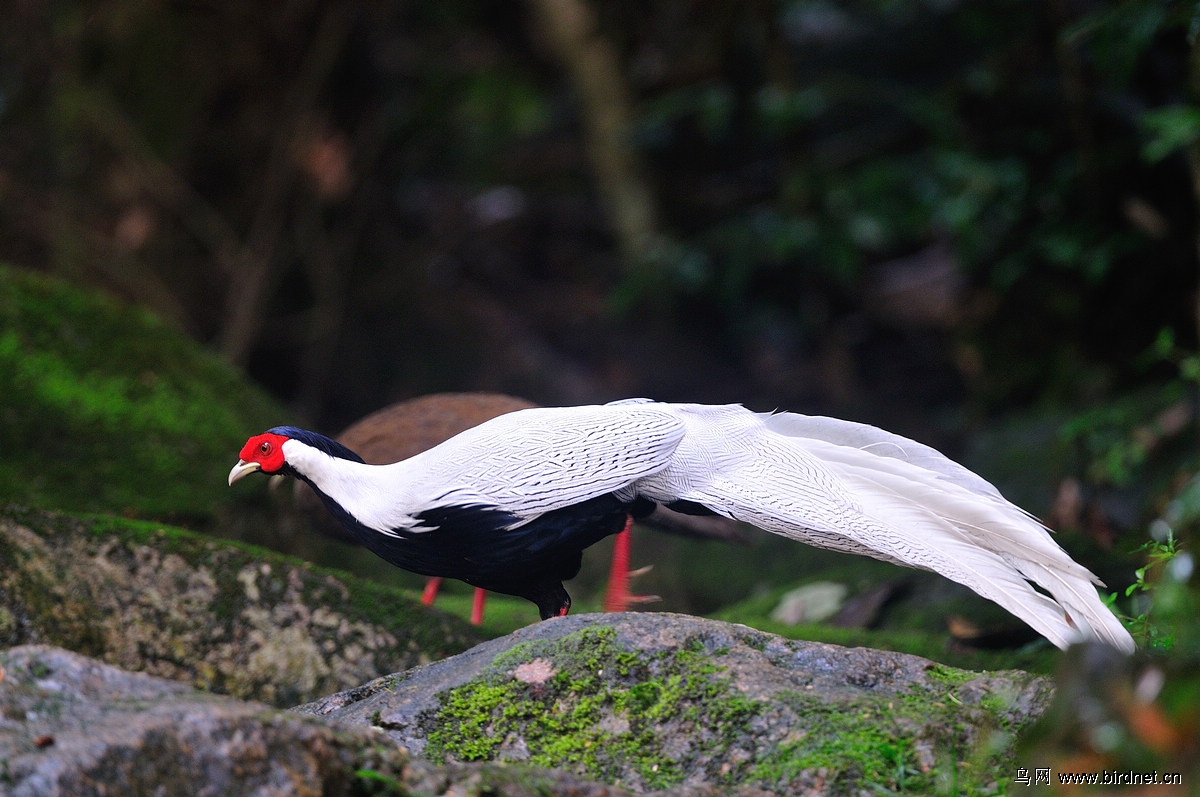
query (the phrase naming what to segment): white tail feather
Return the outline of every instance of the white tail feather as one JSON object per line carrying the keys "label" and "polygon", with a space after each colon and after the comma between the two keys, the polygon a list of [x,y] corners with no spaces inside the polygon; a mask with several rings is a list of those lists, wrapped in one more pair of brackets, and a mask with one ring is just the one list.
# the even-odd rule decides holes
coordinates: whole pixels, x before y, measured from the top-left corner
{"label": "white tail feather", "polygon": [[[853,552],[936,572],[966,586],[1018,616],[1059,647],[1094,636],[1123,651],[1134,651],[1134,640],[1096,594],[1096,576],[1066,555],[1039,521],[1003,498],[990,483],[929,447],[869,426],[831,419],[782,413],[753,416],[758,423],[747,422],[748,411],[688,406],[680,415],[689,428],[672,462],[664,471],[638,486],[650,496],[658,489],[777,534],[821,547]],[[711,458],[713,437],[721,437],[723,456],[715,464]],[[691,440],[708,450],[692,450]]]}

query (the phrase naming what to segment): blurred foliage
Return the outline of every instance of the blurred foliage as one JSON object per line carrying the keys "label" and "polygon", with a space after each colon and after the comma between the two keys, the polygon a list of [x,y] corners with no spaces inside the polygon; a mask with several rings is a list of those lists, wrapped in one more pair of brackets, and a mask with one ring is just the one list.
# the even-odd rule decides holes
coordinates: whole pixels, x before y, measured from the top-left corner
{"label": "blurred foliage", "polygon": [[0,266],[0,477],[0,501],[57,509],[95,511],[189,521],[208,520],[227,493],[225,475],[249,430],[268,428],[286,417],[285,411],[221,360],[147,312],[53,279]]}
{"label": "blurred foliage", "polygon": [[1040,793],[1063,793],[1061,776],[1070,773],[1096,776],[1107,792],[1114,786],[1130,786],[1128,793],[1141,793],[1173,782],[1189,793],[1200,774],[1200,635],[1200,586],[1194,553],[1200,533],[1200,458],[1197,402],[1200,395],[1200,354],[1177,345],[1172,332],[1164,329],[1143,361],[1171,361],[1178,372],[1164,385],[1161,395],[1128,400],[1078,416],[1064,428],[1064,434],[1085,444],[1091,484],[1099,488],[1141,492],[1150,511],[1145,543],[1130,554],[1137,565],[1132,583],[1109,599],[1127,612],[1126,623],[1143,652],[1129,660],[1099,645],[1072,649],[1057,668],[1057,692],[1052,708],[1025,739],[1022,763],[1035,778],[1039,768],[1049,771]]}
{"label": "blurred foliage", "polygon": [[[1170,532],[1164,542],[1154,541],[1147,546],[1149,562],[1130,589],[1143,609],[1131,627],[1146,653],[1130,660],[1098,645],[1074,648],[1062,659],[1056,672],[1057,692],[1050,710],[1025,738],[1021,760],[1031,774],[1038,768],[1050,768],[1050,779],[1039,793],[1097,793],[1086,789],[1064,790],[1060,778],[1065,773],[1085,774],[1109,780],[1094,780],[1109,794],[1113,786],[1141,787],[1112,793],[1143,793],[1162,789],[1170,793],[1191,793],[1200,772],[1200,641],[1196,621],[1200,600],[1192,553],[1179,550]],[[1190,515],[1176,517],[1190,527],[1193,538],[1200,516],[1193,505]],[[1183,787],[1176,790],[1164,789],[1164,783]],[[1185,492],[1195,492],[1194,478]]]}
{"label": "blurred foliage", "polygon": [[1158,162],[1195,143],[1200,137],[1200,108],[1193,106],[1175,105],[1149,111],[1142,116],[1141,123],[1147,138],[1142,151],[1143,157],[1150,162]]}
{"label": "blurred foliage", "polygon": [[[1139,378],[1121,360],[1144,347],[1164,320],[1194,335],[1186,294],[1121,290],[1134,279],[1191,287],[1195,263],[1187,231],[1195,229],[1185,167],[1153,174],[1139,156],[1144,139],[1165,160],[1195,131],[1145,106],[1187,92],[1185,33],[1193,15],[1190,4],[1094,3],[1078,18],[1060,4],[995,3],[908,7],[892,4],[799,2],[780,5],[779,34],[789,45],[789,73],[774,82],[765,70],[739,86],[736,75],[680,87],[650,100],[640,138],[661,173],[685,172],[669,205],[680,239],[659,289],[672,289],[749,335],[754,317],[772,304],[809,346],[818,346],[831,317],[862,304],[862,292],[881,263],[945,240],[982,299],[960,321],[962,330],[983,355],[979,387],[989,403],[1042,396],[1079,400],[1097,383]],[[738,185],[732,172],[709,169],[714,154],[727,156],[746,178]],[[1145,200],[1154,210],[1150,223],[1127,216]],[[1157,225],[1170,225],[1181,237],[1168,243]],[[1114,302],[1122,303],[1122,324],[1110,325]],[[939,44],[917,56],[920,43],[932,38]],[[1010,368],[1005,358],[1025,359],[1029,366]],[[903,42],[900,53],[883,42]]]}
{"label": "blurred foliage", "polygon": [[[1188,344],[1195,340],[1196,218],[1189,158],[1198,130],[1190,48],[1199,25],[1194,3],[1000,0],[924,3],[787,0],[751,4],[595,3],[600,35],[613,44],[633,100],[632,144],[655,194],[662,226],[643,263],[624,263],[595,197],[596,179],[580,134],[587,113],[527,4],[311,1],[262,16],[233,3],[186,5],[107,0],[91,4],[18,4],[2,11],[0,90],[0,257],[113,289],[153,308],[199,339],[213,342],[303,412],[334,428],[403,395],[485,385],[547,403],[632,394],[750,401],[884,415],[906,380],[942,385],[928,397],[943,405],[969,399],[982,412],[1028,403],[1087,405],[1156,379],[1132,364],[1164,326]],[[944,301],[929,309],[894,285],[919,273]],[[914,366],[906,375],[878,365],[897,338]],[[660,344],[652,356],[626,357],[631,342],[653,334]],[[687,361],[689,350],[720,367],[721,379]]]}
{"label": "blurred foliage", "polygon": [[1088,476],[1091,483],[1127,487],[1137,481],[1165,490],[1162,477],[1178,479],[1178,471],[1200,469],[1200,453],[1195,450],[1195,420],[1197,395],[1200,390],[1200,356],[1179,348],[1170,329],[1163,329],[1149,350],[1138,359],[1143,369],[1148,370],[1159,364],[1172,363],[1178,370],[1176,376],[1159,382],[1150,390],[1123,395],[1093,409],[1081,412],[1062,426],[1063,439],[1081,445],[1088,465]]}

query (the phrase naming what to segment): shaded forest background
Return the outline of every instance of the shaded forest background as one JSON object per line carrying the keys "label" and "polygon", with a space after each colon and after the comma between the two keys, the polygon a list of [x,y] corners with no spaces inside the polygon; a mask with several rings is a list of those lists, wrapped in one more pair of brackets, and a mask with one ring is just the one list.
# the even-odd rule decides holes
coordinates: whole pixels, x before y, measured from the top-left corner
{"label": "shaded forest background", "polygon": [[18,2],[4,12],[0,107],[0,258],[106,288],[145,305],[236,361],[317,427],[331,431],[395,399],[441,390],[494,389],[557,405],[639,395],[840,413],[945,441],[974,419],[1041,404],[1084,410],[1171,375],[1170,363],[1145,356],[1164,330],[1189,347],[1196,340],[1196,207],[1189,150],[1200,124],[1193,106],[1193,5],[1150,2],[612,2],[298,2],[267,5],[115,0],[93,4]]}
{"label": "shaded forest background", "polygon": [[1193,3],[987,0],[720,2],[298,2],[269,4],[112,0],[90,4],[21,1],[4,7],[0,43],[0,259],[109,291],[147,307],[244,368],[310,425],[329,433],[395,400],[442,390],[497,390],[553,405],[640,396],[780,408],[861,419],[937,445],[998,480],[1025,507],[1096,546],[1134,551],[1156,517],[1179,535],[1200,515],[1196,468],[1197,187],[1200,183],[1200,17]]}

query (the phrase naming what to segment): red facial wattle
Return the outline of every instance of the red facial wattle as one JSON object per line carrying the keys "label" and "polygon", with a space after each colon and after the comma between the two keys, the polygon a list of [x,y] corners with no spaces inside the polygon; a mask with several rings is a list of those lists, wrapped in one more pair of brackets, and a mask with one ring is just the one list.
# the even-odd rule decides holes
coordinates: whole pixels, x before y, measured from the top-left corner
{"label": "red facial wattle", "polygon": [[243,461],[257,463],[264,473],[276,473],[285,463],[285,458],[283,450],[283,444],[288,438],[277,434],[269,433],[264,433],[250,438],[240,452],[239,457]]}

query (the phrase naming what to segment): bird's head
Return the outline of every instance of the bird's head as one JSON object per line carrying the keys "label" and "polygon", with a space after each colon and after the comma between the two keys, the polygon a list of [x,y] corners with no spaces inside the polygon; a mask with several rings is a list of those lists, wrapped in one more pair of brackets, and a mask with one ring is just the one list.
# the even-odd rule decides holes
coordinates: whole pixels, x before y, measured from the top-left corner
{"label": "bird's head", "polygon": [[332,457],[359,463],[363,461],[358,455],[335,441],[322,435],[293,427],[284,426],[273,428],[248,440],[239,453],[239,460],[229,473],[228,481],[230,485],[249,474],[258,471],[270,475],[298,475],[289,457],[304,459],[305,453],[310,453],[312,449]]}
{"label": "bird's head", "polygon": [[239,453],[239,460],[229,473],[228,481],[230,485],[252,472],[260,471],[267,474],[278,474],[287,463],[284,443],[292,439],[285,435],[270,431],[249,438]]}

